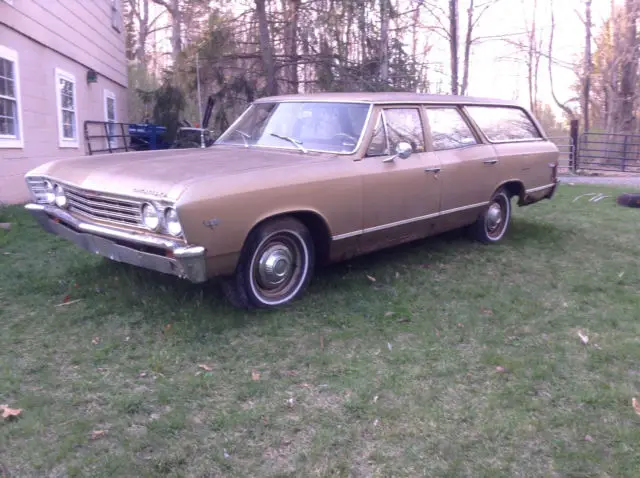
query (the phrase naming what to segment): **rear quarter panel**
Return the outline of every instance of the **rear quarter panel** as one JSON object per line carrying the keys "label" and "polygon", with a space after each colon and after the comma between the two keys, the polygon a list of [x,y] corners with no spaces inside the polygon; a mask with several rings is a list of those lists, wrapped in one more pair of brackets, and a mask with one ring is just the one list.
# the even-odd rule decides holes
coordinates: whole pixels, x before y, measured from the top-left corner
{"label": "rear quarter panel", "polygon": [[555,143],[545,140],[527,141],[507,143],[493,143],[497,159],[501,162],[502,181],[518,180],[523,183],[525,190],[535,189],[553,183],[553,169],[550,165],[558,163],[559,151]]}

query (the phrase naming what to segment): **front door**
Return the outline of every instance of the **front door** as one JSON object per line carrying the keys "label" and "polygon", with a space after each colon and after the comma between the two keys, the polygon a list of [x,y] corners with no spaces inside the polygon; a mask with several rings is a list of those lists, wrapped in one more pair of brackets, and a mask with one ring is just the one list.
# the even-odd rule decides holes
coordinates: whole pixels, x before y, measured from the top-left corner
{"label": "front door", "polygon": [[[362,252],[405,242],[425,236],[429,231],[431,221],[437,216],[440,206],[440,183],[438,177],[440,163],[435,153],[426,151],[423,113],[418,106],[392,106],[377,111],[376,126],[361,165],[363,170],[363,231],[359,245]],[[404,159],[400,156],[393,157],[399,143],[408,143],[411,147],[411,154]]]}

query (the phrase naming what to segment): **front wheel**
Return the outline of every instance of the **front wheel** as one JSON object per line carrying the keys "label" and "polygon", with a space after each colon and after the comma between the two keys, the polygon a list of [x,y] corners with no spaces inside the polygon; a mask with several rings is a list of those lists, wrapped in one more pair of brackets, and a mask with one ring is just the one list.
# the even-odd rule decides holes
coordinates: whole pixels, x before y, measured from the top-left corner
{"label": "front wheel", "polygon": [[307,228],[299,221],[293,218],[283,218],[263,223],[250,233],[242,253],[234,276],[223,283],[223,289],[227,298],[234,306],[244,308],[274,308],[287,304],[296,298],[305,290],[313,275],[315,254],[313,241]]}
{"label": "front wheel", "polygon": [[475,239],[484,243],[492,243],[500,241],[506,233],[510,224],[511,216],[511,199],[508,193],[503,189],[499,189],[492,197],[489,203],[472,226],[472,233]]}

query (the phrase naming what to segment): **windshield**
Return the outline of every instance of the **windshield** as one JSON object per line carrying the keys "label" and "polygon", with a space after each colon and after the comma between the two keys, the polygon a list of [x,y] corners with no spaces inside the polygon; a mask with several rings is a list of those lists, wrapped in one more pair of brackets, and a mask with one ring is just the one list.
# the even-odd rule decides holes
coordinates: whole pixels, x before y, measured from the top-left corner
{"label": "windshield", "polygon": [[271,102],[269,103],[255,103],[242,115],[236,124],[231,126],[217,141],[218,144],[226,144],[293,149],[303,152],[312,151],[343,153],[350,153],[354,151],[362,133],[370,107],[370,104],[358,103],[308,102]]}

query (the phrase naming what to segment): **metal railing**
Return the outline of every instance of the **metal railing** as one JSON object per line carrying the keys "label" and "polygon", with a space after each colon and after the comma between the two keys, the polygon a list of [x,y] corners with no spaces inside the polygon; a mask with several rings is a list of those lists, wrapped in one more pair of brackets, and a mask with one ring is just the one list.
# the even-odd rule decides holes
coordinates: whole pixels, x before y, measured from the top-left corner
{"label": "metal railing", "polygon": [[559,159],[559,169],[573,169],[573,163],[575,156],[575,146],[573,143],[572,138],[568,135],[563,136],[559,136],[549,137],[548,139],[555,144],[558,148],[560,152]]}
{"label": "metal railing", "polygon": [[640,135],[604,133],[590,133],[581,133],[578,146],[578,168],[588,170],[615,171],[640,173]]}
{"label": "metal railing", "polygon": [[[157,125],[85,120],[84,125],[84,136],[88,154],[122,152],[159,149],[165,147],[163,135],[166,129]],[[99,142],[96,148],[95,141]]]}

